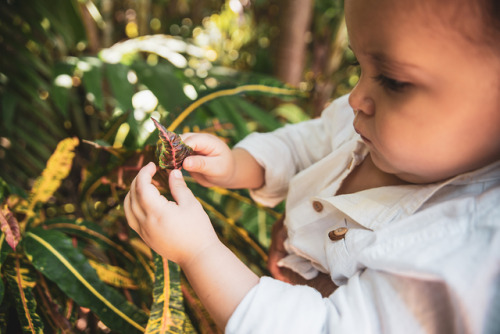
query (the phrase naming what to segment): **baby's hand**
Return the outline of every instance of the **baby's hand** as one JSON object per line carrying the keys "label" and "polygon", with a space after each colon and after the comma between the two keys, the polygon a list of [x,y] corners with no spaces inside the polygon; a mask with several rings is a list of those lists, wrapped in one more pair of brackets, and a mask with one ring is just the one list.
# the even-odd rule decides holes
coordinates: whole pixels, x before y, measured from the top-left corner
{"label": "baby's hand", "polygon": [[227,187],[231,187],[231,181],[235,171],[235,162],[230,148],[220,139],[215,136],[209,134],[193,133],[187,133],[180,136],[183,141],[194,150],[193,154],[185,159],[183,163],[184,170],[185,168],[197,182],[206,187],[214,186]]}
{"label": "baby's hand", "polygon": [[152,178],[156,172],[156,167],[154,163],[150,163],[142,168],[131,184],[131,188],[125,199],[124,206],[129,226],[136,231],[151,248],[164,257],[181,265],[189,262],[200,254],[207,247],[220,243],[207,215],[200,204],[186,185],[179,170],[173,170],[169,176],[169,186],[175,202],[166,200],[152,183]]}

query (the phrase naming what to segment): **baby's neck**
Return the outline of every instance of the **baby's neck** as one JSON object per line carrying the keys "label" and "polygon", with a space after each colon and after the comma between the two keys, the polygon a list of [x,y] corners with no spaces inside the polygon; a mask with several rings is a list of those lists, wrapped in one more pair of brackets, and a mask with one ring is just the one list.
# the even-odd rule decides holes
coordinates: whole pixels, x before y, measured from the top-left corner
{"label": "baby's neck", "polygon": [[369,153],[364,160],[344,179],[336,194],[337,195],[353,193],[368,189],[386,186],[408,184],[408,183],[391,174],[386,173],[377,168],[373,162]]}

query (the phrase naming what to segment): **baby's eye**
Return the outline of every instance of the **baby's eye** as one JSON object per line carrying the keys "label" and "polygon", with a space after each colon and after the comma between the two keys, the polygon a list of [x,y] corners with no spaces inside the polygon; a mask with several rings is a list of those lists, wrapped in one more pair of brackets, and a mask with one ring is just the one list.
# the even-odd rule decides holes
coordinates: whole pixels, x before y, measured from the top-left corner
{"label": "baby's eye", "polygon": [[382,86],[382,87],[388,90],[395,92],[400,92],[406,88],[410,85],[409,83],[400,81],[387,77],[381,74],[373,78]]}

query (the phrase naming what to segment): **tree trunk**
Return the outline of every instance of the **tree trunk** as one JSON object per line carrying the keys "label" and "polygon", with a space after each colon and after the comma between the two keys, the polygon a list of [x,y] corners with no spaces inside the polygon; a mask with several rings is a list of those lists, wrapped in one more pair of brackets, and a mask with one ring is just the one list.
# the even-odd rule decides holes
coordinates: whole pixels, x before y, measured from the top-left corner
{"label": "tree trunk", "polygon": [[318,37],[314,44],[313,51],[312,71],[314,75],[313,106],[313,117],[318,117],[329,102],[336,87],[337,82],[333,77],[335,72],[340,68],[343,57],[343,53],[347,45],[347,37],[344,19],[341,19],[338,26],[327,30],[323,35]]}
{"label": "tree trunk", "polygon": [[79,7],[82,18],[82,21],[85,29],[88,42],[88,49],[91,54],[95,54],[100,50],[101,46],[98,29],[96,24],[94,20],[89,12],[87,7],[84,3],[80,3]]}
{"label": "tree trunk", "polygon": [[308,42],[308,35],[313,8],[314,0],[280,0],[280,21],[279,25],[280,29],[278,45],[275,64],[275,75],[281,80],[293,86],[298,86],[302,79],[305,62],[306,47]]}

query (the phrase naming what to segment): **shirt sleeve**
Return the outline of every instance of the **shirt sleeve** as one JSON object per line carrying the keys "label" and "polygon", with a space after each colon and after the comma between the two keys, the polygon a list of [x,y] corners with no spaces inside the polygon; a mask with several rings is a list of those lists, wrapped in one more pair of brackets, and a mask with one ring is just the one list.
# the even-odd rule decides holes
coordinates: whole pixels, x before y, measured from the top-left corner
{"label": "shirt sleeve", "polygon": [[[356,272],[328,298],[323,298],[315,289],[305,286],[295,286],[265,277],[247,294],[233,313],[226,327],[226,334],[240,333],[300,333],[317,334],[354,333],[387,334],[396,333],[498,333],[498,323],[500,287],[500,229],[498,219],[500,212],[497,193],[488,197],[484,194],[480,202],[461,200],[455,204],[462,206],[461,217],[444,218],[441,222],[436,214],[437,206],[428,209],[428,226],[422,226],[422,219],[413,218],[414,226],[402,223],[392,224],[391,228],[409,230],[407,234],[392,238],[381,236],[382,244],[375,245],[360,259],[371,265]],[[472,210],[471,217],[462,218],[467,210]],[[449,215],[450,205],[443,209]]]}
{"label": "shirt sleeve", "polygon": [[235,146],[247,150],[265,170],[265,184],[262,188],[251,191],[251,196],[261,204],[272,207],[276,205],[285,198],[291,178],[299,172],[331,153],[334,148],[344,142],[348,136],[353,134],[352,127],[353,114],[348,102],[348,95],[336,100],[325,109],[320,118],[311,120],[296,124],[288,125],[269,133],[254,133],[248,136]]}
{"label": "shirt sleeve", "polygon": [[[370,305],[366,302],[369,298],[366,290],[358,276],[352,278],[348,284],[338,288],[336,292],[329,298],[323,298],[318,291],[308,286],[292,285],[266,277],[261,278],[260,283],[250,291],[237,308],[230,319],[225,330],[226,334],[289,333],[327,334],[332,333],[379,333],[380,331],[373,328],[375,318]],[[406,327],[402,332],[408,332]]]}
{"label": "shirt sleeve", "polygon": [[323,298],[315,289],[305,286],[294,286],[266,277],[261,278],[261,282],[248,293],[232,315],[225,329],[225,334],[246,334],[269,333],[279,334],[300,333],[316,334],[353,333],[378,333],[382,334],[399,333],[471,333],[476,331],[469,327],[469,316],[465,310],[460,309],[463,301],[457,298],[444,282],[406,277],[372,270],[352,276],[347,284],[340,287],[328,298]]}

